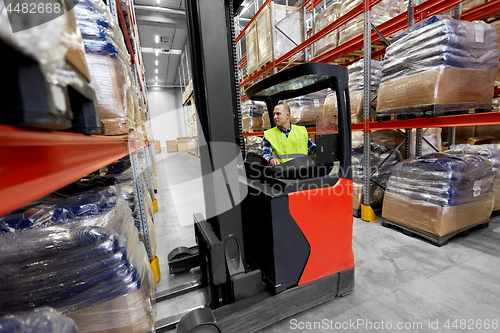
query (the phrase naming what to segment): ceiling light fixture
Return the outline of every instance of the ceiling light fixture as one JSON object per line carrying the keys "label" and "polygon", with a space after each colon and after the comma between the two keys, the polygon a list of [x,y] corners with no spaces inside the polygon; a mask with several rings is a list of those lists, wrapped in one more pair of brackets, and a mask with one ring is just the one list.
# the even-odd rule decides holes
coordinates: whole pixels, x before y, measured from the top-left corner
{"label": "ceiling light fixture", "polygon": [[160,40],[159,35],[155,35],[155,42],[158,43],[159,43]]}
{"label": "ceiling light fixture", "polygon": [[157,47],[155,50],[155,54],[157,57],[159,53],[159,49]]}
{"label": "ceiling light fixture", "polygon": [[155,78],[156,82],[158,79],[158,77],[156,75]]}
{"label": "ceiling light fixture", "polygon": [[155,1],[158,3],[156,4],[160,4],[160,0]]}
{"label": "ceiling light fixture", "polygon": [[155,60],[155,65],[158,66],[158,60]]}
{"label": "ceiling light fixture", "polygon": [[158,72],[158,68],[156,68],[155,71],[156,75]]}

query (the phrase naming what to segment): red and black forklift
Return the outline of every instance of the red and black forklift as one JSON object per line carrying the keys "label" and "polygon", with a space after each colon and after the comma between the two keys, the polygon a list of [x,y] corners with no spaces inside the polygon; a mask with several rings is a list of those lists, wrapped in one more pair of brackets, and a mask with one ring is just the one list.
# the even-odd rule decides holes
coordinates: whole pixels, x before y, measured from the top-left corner
{"label": "red and black forklift", "polygon": [[194,332],[202,329],[207,332],[254,332],[297,313],[351,292],[354,286],[354,258],[352,250],[352,201],[351,128],[347,69],[343,66],[318,63],[307,63],[284,70],[255,84],[245,91],[248,99],[266,102],[272,126],[274,106],[283,100],[329,88],[336,93],[339,116],[335,119],[318,119],[316,133],[317,155],[298,158],[276,166],[270,166],[258,155],[245,152],[238,99],[233,20],[233,0],[208,1],[200,0],[187,0],[186,5],[193,74],[193,86],[199,120],[199,133],[203,133],[205,144],[199,145],[207,219],[201,214],[194,214],[194,225],[197,248],[173,250],[168,259],[171,273],[179,273],[198,265],[201,269],[202,281],[208,296],[206,307],[191,311],[181,319],[177,326],[177,332]]}

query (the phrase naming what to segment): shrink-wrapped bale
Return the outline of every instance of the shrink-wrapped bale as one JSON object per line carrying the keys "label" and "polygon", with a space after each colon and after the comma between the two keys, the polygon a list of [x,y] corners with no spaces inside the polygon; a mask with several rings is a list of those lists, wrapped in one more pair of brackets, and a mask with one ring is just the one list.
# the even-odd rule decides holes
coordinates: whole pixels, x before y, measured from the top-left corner
{"label": "shrink-wrapped bale", "polygon": [[90,85],[95,91],[105,135],[114,135],[127,134],[136,127],[137,117],[136,113],[139,113],[138,98],[128,59],[128,55],[121,30],[105,4],[98,0],[82,0],[77,3],[74,9],[81,32],[86,52],[86,57],[91,78]]}
{"label": "shrink-wrapped bale", "polygon": [[[130,332],[144,332],[144,328],[152,329],[154,325],[154,311],[151,304],[155,290],[155,284],[144,245],[139,241],[130,210],[123,199],[118,198],[113,206],[99,211],[85,211],[78,217],[70,218],[65,221],[55,220],[47,226],[22,230],[11,233],[1,234],[0,248],[2,252],[0,278],[5,284],[1,292],[0,313],[25,310],[45,306],[50,306],[74,319],[81,332],[96,332],[115,329],[130,329]],[[78,313],[92,311],[94,316],[86,322],[78,320]],[[120,310],[100,305],[118,299],[122,305]],[[128,310],[132,308],[141,307],[146,310],[141,317],[131,317],[134,312]],[[70,210],[82,210],[92,206],[75,203]],[[125,300],[138,293],[144,296],[135,303]],[[101,311],[93,311],[97,306]],[[117,320],[109,320],[111,316]],[[97,322],[102,324],[96,327]]]}
{"label": "shrink-wrapped bale", "polygon": [[8,315],[4,317],[0,317],[0,332],[9,333],[77,333],[79,332],[74,321],[70,318],[59,313],[52,308],[48,307],[43,307],[45,308],[36,309],[32,311]]}
{"label": "shrink-wrapped bale", "polygon": [[262,153],[262,146],[263,138],[258,136],[252,136],[250,137],[246,137],[245,140],[245,144],[246,152],[248,153],[252,152],[256,154],[261,155]]}
{"label": "shrink-wrapped bale", "polygon": [[492,210],[494,191],[492,180],[494,176],[491,163],[486,157],[475,155],[434,153],[399,163],[392,168],[384,199],[382,215],[385,219],[439,236],[443,236],[488,221]]}
{"label": "shrink-wrapped bale", "polygon": [[[302,11],[296,7],[291,6],[279,5],[274,3],[270,3],[265,7],[257,17],[256,21],[258,60],[258,66],[261,67],[273,61],[273,39],[275,44],[276,59],[285,54],[299,44],[303,42],[303,18]],[[274,17],[271,16],[271,6],[274,6]],[[274,38],[270,38],[273,30],[275,33]],[[277,29],[272,28],[272,24],[276,24]],[[252,72],[248,67],[249,73]]]}
{"label": "shrink-wrapped bale", "polygon": [[[364,60],[360,60],[349,66],[348,65],[349,81],[350,104],[351,110],[351,124],[363,123],[363,111],[364,89]],[[371,86],[370,99],[371,103],[370,114],[370,118],[374,118],[376,115],[375,109],[376,105],[377,92],[382,74],[381,73],[382,65],[381,61],[371,60]],[[337,101],[335,92],[329,89],[327,97],[324,106],[323,114],[337,115],[338,113]]]}
{"label": "shrink-wrapped bale", "polygon": [[290,107],[290,122],[294,124],[303,125],[316,125],[316,118],[323,115],[324,104],[327,94],[327,88],[316,92],[283,101]]}
{"label": "shrink-wrapped bale", "polygon": [[258,67],[259,63],[259,52],[257,36],[258,36],[257,31],[257,25],[254,21],[247,29],[245,32],[245,36],[247,55],[247,72],[250,74],[256,71]]}
{"label": "shrink-wrapped bale", "polygon": [[455,154],[464,154],[477,155],[485,157],[491,162],[493,171],[495,175],[493,182],[494,190],[495,194],[494,198],[493,211],[500,210],[500,144],[473,145],[465,144],[459,144],[451,147],[446,153],[454,155]]}
{"label": "shrink-wrapped bale", "polygon": [[[324,10],[317,15],[315,19],[315,31],[317,32],[323,29],[330,24],[336,20],[340,17],[340,9],[341,3],[337,2],[332,4]],[[316,57],[338,46],[338,29],[336,29],[327,35],[319,40],[314,44],[315,48],[315,55]]]}
{"label": "shrink-wrapped bale", "polygon": [[383,66],[377,106],[377,112],[389,113],[393,110],[412,108],[418,110],[430,106],[439,111],[475,108],[491,108],[495,76],[497,71],[499,54],[495,28],[483,22],[470,22],[454,20],[446,16],[439,16],[430,18],[410,28],[392,39],[392,43],[387,49]]}
{"label": "shrink-wrapped bale", "polygon": [[[371,206],[381,206],[384,195],[384,191],[380,186],[385,187],[389,177],[391,167],[400,162],[401,160],[401,154],[396,150],[385,163],[372,175],[372,179],[376,184],[372,182],[371,187]],[[364,171],[363,163],[364,159],[363,152],[363,145],[353,148],[351,158],[353,174],[353,210],[359,210],[363,201],[363,187]],[[371,144],[370,159],[370,165],[372,170],[375,170],[381,163],[385,159],[390,155],[393,150],[384,146],[373,143]]]}
{"label": "shrink-wrapped bale", "polygon": [[[400,7],[396,4],[386,10],[391,4],[394,1],[386,0],[382,0],[381,2],[372,7],[370,20],[376,19],[372,22],[376,27],[400,14]],[[360,14],[339,28],[339,46],[353,38],[363,34],[364,22],[364,14]],[[340,16],[343,16],[357,6],[364,2],[361,0],[347,0],[342,3],[340,10]]]}

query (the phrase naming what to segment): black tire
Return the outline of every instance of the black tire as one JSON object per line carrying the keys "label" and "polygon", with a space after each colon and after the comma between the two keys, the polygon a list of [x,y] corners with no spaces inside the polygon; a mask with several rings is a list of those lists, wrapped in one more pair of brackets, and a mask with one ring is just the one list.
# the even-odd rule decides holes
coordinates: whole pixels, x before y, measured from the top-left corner
{"label": "black tire", "polygon": [[207,308],[200,308],[192,311],[187,314],[182,318],[177,326],[177,333],[222,333],[221,329],[217,325],[215,317],[211,310]]}

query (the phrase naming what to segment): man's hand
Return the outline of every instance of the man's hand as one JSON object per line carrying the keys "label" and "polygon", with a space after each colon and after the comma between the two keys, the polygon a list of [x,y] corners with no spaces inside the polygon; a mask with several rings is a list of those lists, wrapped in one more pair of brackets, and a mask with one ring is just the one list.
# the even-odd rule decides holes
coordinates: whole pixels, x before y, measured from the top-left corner
{"label": "man's hand", "polygon": [[280,164],[280,161],[278,159],[272,158],[269,161],[269,165],[272,166],[274,166]]}

